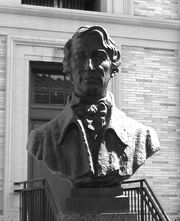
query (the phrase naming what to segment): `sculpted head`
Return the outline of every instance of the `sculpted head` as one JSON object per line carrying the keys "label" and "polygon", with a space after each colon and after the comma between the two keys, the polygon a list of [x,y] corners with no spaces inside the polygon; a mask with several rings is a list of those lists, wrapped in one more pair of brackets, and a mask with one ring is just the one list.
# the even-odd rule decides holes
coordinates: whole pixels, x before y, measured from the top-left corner
{"label": "sculpted head", "polygon": [[120,52],[115,44],[110,38],[106,31],[102,27],[98,26],[94,26],[90,27],[82,27],[77,30],[69,41],[65,44],[64,51],[64,58],[63,63],[64,71],[71,79],[74,87],[74,91],[76,95],[82,98],[93,99],[98,99],[105,96],[107,89],[109,81],[118,71],[118,67],[120,64]]}

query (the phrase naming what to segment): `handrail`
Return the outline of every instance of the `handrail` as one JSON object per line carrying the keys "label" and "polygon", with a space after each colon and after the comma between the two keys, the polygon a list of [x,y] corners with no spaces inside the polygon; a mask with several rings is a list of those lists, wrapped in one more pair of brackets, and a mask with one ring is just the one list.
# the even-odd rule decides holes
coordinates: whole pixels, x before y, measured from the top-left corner
{"label": "handrail", "polygon": [[[21,182],[15,182],[14,185],[19,186],[19,185],[23,185],[23,187],[19,189],[19,188],[13,191],[20,194],[20,217],[22,221],[34,221],[34,219],[39,221],[39,219],[43,221],[45,221],[46,217],[45,213],[47,213],[47,209],[49,213],[47,217],[52,216],[52,219],[51,218],[49,219],[54,221],[54,220],[59,221],[63,220],[63,214],[61,209],[58,204],[56,197],[53,194],[53,192],[49,183],[47,179],[38,179],[34,180],[30,180]],[[33,210],[32,207],[37,203],[39,203],[40,209],[38,209],[42,211],[36,211],[36,209]],[[28,217],[31,216],[31,218]]]}
{"label": "handrail", "polygon": [[126,180],[121,183],[123,184],[127,184],[134,183],[138,183],[139,182],[140,183],[145,181],[145,179],[136,179],[134,180]]}
{"label": "handrail", "polygon": [[51,187],[47,179],[46,180],[45,185],[46,183],[47,188],[45,188],[45,190],[49,200],[53,206],[52,208],[56,210],[55,212],[57,213],[57,217],[61,216],[60,217],[60,221],[61,219],[63,215],[63,214],[62,210],[60,206],[58,206],[58,202],[56,198],[53,194],[52,188]]}
{"label": "handrail", "polygon": [[14,185],[20,185],[26,183],[26,184],[30,183],[43,182],[44,182],[48,179],[34,179],[30,180],[22,181],[18,182],[14,182]]}
{"label": "handrail", "polygon": [[[126,195],[126,193],[130,194],[131,191],[137,191],[137,189],[139,189],[139,193],[141,197],[141,202],[140,200],[141,207],[142,208],[138,209],[138,213],[141,213],[141,218],[138,219],[140,220],[144,220],[144,216],[146,216],[145,211],[146,213],[146,206],[148,207],[148,211],[152,213],[150,214],[155,218],[154,211],[156,212],[156,217],[158,214],[158,220],[163,221],[170,221],[170,220],[160,204],[160,203],[155,195],[147,181],[144,179],[138,179],[136,180],[131,180],[123,181],[122,185],[125,184],[138,184],[138,186],[129,188],[123,188],[123,191]],[[136,203],[132,201],[131,204]],[[157,220],[156,218],[153,220]],[[145,205],[144,204],[145,202]],[[145,207],[145,210],[144,208]],[[145,219],[146,221],[146,218]]]}
{"label": "handrail", "polygon": [[[163,220],[163,216],[161,215],[161,211],[157,205],[155,204],[158,202],[154,203],[151,199],[151,203],[152,203],[154,208],[156,212],[159,216],[161,219],[162,220]],[[151,197],[151,196],[145,187],[144,189],[143,187],[143,190],[148,197],[149,200]],[[147,204],[147,200],[148,199],[144,198],[145,203]]]}
{"label": "handrail", "polygon": [[153,198],[158,206],[161,212],[166,218],[166,219],[170,221],[167,215],[163,209],[159,201],[152,190],[152,189],[146,180],[144,180],[144,182],[146,185],[148,190],[151,194]]}

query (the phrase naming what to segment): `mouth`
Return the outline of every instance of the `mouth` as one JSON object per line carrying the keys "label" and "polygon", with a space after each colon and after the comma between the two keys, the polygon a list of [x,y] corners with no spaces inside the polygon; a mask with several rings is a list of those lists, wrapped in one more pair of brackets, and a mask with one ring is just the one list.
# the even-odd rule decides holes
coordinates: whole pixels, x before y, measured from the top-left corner
{"label": "mouth", "polygon": [[97,83],[101,82],[101,78],[96,76],[97,77],[86,77],[81,80],[84,81],[86,83]]}
{"label": "mouth", "polygon": [[98,85],[102,83],[103,79],[103,72],[102,74],[101,70],[91,71],[83,70],[81,73],[81,80],[80,78],[81,83],[93,85],[93,84],[95,85],[99,84]]}

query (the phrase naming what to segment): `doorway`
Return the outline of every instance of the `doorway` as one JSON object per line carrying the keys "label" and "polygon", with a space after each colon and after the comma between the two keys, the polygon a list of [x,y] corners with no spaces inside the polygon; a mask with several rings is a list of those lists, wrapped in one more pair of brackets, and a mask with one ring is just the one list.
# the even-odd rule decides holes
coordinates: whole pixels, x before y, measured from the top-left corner
{"label": "doorway", "polygon": [[[71,92],[72,94],[73,87],[70,81],[66,79],[66,78],[62,70],[62,63],[56,62],[48,62],[30,61],[30,87],[29,95],[30,93],[29,108],[29,132],[32,130],[49,121],[62,111],[66,103],[67,97]],[[70,192],[71,186],[70,182],[56,174],[53,174],[45,165],[42,161],[38,161],[32,157],[33,156],[28,155],[28,179],[42,179],[46,178],[49,182],[53,191],[53,193],[56,197],[60,207],[61,207],[62,211],[65,211],[65,204],[66,198],[70,197]]]}

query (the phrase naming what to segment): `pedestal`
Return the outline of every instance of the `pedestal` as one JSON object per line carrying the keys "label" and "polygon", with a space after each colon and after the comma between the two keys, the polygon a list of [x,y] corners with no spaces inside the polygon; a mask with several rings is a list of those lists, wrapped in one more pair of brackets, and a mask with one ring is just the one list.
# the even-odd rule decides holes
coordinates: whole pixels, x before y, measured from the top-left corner
{"label": "pedestal", "polygon": [[129,198],[126,196],[122,195],[122,189],[118,187],[119,188],[86,188],[72,189],[71,194],[71,198],[67,199],[66,206],[68,213],[83,214],[90,214],[111,213],[128,213],[129,211]]}

